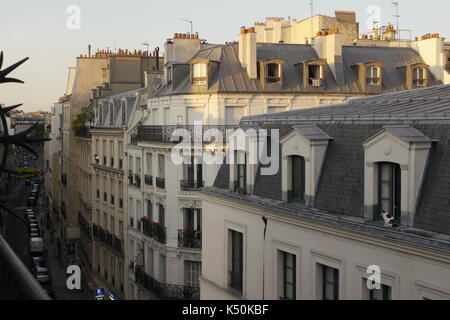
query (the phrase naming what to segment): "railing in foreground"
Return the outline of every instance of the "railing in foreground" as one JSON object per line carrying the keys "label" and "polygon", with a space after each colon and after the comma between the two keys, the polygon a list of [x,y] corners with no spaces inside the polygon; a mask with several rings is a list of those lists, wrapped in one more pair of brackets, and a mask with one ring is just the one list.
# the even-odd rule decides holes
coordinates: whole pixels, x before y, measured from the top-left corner
{"label": "railing in foreground", "polygon": [[0,234],[0,300],[16,300],[20,299],[27,300],[51,300],[46,292],[37,281],[20,259],[14,252],[3,237]]}
{"label": "railing in foreground", "polygon": [[197,287],[177,285],[162,283],[158,281],[146,273],[140,265],[136,265],[135,268],[135,278],[138,283],[153,294],[159,299],[164,300],[200,300],[200,289]]}

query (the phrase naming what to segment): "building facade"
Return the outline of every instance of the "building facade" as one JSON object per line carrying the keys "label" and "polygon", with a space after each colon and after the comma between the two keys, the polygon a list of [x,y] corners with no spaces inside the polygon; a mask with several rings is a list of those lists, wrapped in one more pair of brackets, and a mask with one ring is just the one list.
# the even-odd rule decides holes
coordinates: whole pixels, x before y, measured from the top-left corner
{"label": "building facade", "polygon": [[[218,299],[383,300],[450,299],[450,267],[448,185],[448,150],[450,111],[447,101],[450,91],[449,85],[352,100],[346,104],[313,109],[292,111],[284,114],[243,117],[238,131],[244,142],[228,152],[238,152],[240,160],[222,165],[213,187],[202,189],[203,215],[203,240],[201,290],[201,299]],[[275,137],[274,129],[280,136],[271,140],[272,165],[279,159],[279,169],[272,173],[262,173],[270,165],[250,162],[251,150],[247,141],[255,129],[267,129]],[[371,287],[374,272],[378,272],[379,287]],[[392,221],[383,219],[383,212],[392,216]]]}

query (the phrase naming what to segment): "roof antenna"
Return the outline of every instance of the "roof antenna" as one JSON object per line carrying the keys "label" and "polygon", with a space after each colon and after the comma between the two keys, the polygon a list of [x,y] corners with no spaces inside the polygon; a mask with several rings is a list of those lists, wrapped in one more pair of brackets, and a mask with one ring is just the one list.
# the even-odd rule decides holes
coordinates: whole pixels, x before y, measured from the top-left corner
{"label": "roof antenna", "polygon": [[399,19],[401,16],[399,14],[399,1],[391,1],[391,2],[396,8],[396,14],[392,16],[396,18],[396,22],[397,36],[398,40],[400,37],[399,31],[400,33],[399,24]]}
{"label": "roof antenna", "polygon": [[194,34],[193,27],[193,21],[188,20],[183,18],[180,19],[188,23],[190,23],[191,27],[191,35]]}
{"label": "roof antenna", "polygon": [[313,21],[312,17],[314,16],[314,0],[310,0],[311,17],[311,42],[312,44],[313,34],[314,36],[313,29]]}

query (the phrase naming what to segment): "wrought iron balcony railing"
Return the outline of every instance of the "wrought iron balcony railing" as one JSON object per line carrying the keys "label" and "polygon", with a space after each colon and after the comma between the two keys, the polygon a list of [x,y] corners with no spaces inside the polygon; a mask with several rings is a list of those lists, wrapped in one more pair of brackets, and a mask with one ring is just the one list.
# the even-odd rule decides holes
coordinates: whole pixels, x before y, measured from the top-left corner
{"label": "wrought iron balcony railing", "polygon": [[80,127],[78,127],[74,128],[75,134],[75,136],[80,138],[91,139],[92,137],[92,133],[91,135],[90,130],[88,127],[82,126]]}
{"label": "wrought iron balcony railing", "polygon": [[204,185],[204,181],[198,180],[181,180],[180,183],[180,189],[183,191],[191,191],[196,190],[203,187]]}
{"label": "wrought iron balcony railing", "polygon": [[166,244],[167,240],[166,232],[167,228],[163,226],[162,227],[159,223],[147,221],[142,221],[142,232],[149,237],[154,239],[160,243],[162,244]]}
{"label": "wrought iron balcony railing", "polygon": [[156,187],[161,189],[165,189],[165,178],[156,177]]}
{"label": "wrought iron balcony railing", "polygon": [[134,182],[135,182],[134,186],[139,189],[141,188],[141,178],[140,174],[135,174],[134,179],[135,177]]}
{"label": "wrought iron balcony railing", "polygon": [[81,228],[81,231],[82,229],[90,240],[92,236],[91,232],[90,227],[90,226],[89,222],[84,218],[80,212],[79,211],[78,222]]}
{"label": "wrought iron balcony railing", "polygon": [[145,185],[149,186],[153,186],[153,176],[147,175],[145,175],[144,179]]}
{"label": "wrought iron balcony railing", "polygon": [[237,127],[235,126],[231,126],[219,125],[215,126],[213,125],[198,127],[191,125],[166,125],[162,126],[139,126],[137,134],[133,141],[143,141],[167,143],[179,143],[183,139],[173,133],[178,129],[184,129],[188,131],[193,142],[206,143],[214,142],[214,138],[206,138],[205,133],[208,129],[211,134],[208,136],[216,135],[219,131],[222,137],[222,141],[215,141],[219,143],[226,143],[227,130],[231,131]]}
{"label": "wrought iron balcony railing", "polygon": [[199,231],[184,229],[179,229],[178,232],[178,246],[182,248],[202,249],[202,233]]}
{"label": "wrought iron balcony railing", "polygon": [[137,283],[150,292],[159,299],[164,300],[200,300],[200,291],[199,287],[177,285],[162,283],[158,281],[144,271],[142,266],[136,264],[135,269],[135,278]]}

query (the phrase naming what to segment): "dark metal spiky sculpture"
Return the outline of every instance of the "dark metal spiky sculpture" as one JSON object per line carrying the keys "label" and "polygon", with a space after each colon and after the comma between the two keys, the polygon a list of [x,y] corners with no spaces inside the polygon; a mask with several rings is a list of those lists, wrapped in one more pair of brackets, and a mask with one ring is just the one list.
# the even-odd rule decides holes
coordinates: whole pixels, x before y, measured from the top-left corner
{"label": "dark metal spiky sculpture", "polygon": [[[0,142],[3,146],[3,154],[0,159],[0,172],[4,172],[13,174],[17,174],[14,170],[5,168],[7,160],[9,148],[11,145],[15,145],[24,148],[37,157],[39,156],[36,151],[32,148],[31,144],[41,142],[50,140],[44,137],[40,138],[27,137],[36,127],[39,124],[37,123],[25,131],[15,135],[9,135],[6,117],[9,112],[23,105],[21,103],[13,106],[2,108],[0,105],[0,119],[3,131],[0,136]],[[2,70],[3,60],[3,52],[0,52],[0,83],[25,83],[19,79],[7,77],[9,74],[30,58],[26,58]],[[13,215],[14,215],[24,221],[22,217],[6,206],[8,199],[0,199],[0,208]]]}

